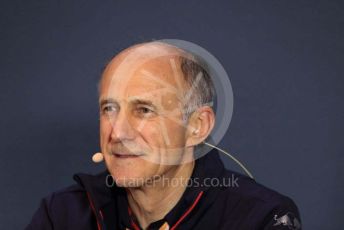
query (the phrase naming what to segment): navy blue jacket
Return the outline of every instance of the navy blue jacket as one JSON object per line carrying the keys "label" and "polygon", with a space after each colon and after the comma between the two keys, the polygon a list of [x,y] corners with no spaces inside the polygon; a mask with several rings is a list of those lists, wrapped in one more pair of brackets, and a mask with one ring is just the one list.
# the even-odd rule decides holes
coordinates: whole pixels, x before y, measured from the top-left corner
{"label": "navy blue jacket", "polygon": [[[261,185],[249,178],[234,172],[226,170],[216,150],[212,150],[211,152],[197,160],[190,182],[182,197],[176,205],[163,219],[150,224],[148,229],[175,229],[181,230],[190,229],[252,230],[259,229],[285,229],[292,230],[301,229],[300,219],[298,209],[291,199]],[[33,217],[31,222],[25,230],[106,230],[141,229],[128,204],[125,189],[117,187],[113,182],[107,170],[97,175],[75,174],[74,178],[77,184],[57,192],[42,200],[39,208]],[[169,225],[166,228],[161,227]]]}

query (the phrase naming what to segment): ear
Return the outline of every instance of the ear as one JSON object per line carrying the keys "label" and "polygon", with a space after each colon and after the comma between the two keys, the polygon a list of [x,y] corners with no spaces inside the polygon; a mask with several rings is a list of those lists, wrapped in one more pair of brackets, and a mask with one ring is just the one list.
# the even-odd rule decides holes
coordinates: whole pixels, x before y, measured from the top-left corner
{"label": "ear", "polygon": [[212,108],[208,106],[204,106],[199,108],[194,112],[193,112],[188,121],[187,127],[186,138],[186,147],[192,147],[197,145],[201,143],[208,137],[212,130],[214,126],[215,122],[215,116],[214,112]]}

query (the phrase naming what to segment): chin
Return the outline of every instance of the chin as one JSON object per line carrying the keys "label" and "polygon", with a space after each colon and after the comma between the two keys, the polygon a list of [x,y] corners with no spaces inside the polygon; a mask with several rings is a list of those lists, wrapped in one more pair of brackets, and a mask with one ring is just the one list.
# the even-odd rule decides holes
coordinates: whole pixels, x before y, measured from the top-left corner
{"label": "chin", "polygon": [[116,178],[114,177],[116,185],[119,187],[132,188],[136,188],[141,187],[144,183],[144,179],[140,178],[126,178],[118,177]]}

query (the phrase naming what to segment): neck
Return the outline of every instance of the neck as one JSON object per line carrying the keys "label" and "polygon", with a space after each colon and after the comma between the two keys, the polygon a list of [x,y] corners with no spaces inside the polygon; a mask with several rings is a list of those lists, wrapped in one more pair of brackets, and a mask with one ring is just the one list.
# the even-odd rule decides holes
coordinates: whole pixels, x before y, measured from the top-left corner
{"label": "neck", "polygon": [[[127,188],[128,200],[130,206],[133,212],[138,220],[140,225],[143,229],[147,228],[149,224],[153,222],[161,219],[175,206],[182,196],[185,190],[187,185],[187,181],[191,176],[194,166],[195,162],[191,160],[191,162],[176,166],[176,167],[169,170],[164,174],[162,179],[155,180],[153,185],[144,186],[137,188]],[[177,178],[178,183],[175,182]]]}

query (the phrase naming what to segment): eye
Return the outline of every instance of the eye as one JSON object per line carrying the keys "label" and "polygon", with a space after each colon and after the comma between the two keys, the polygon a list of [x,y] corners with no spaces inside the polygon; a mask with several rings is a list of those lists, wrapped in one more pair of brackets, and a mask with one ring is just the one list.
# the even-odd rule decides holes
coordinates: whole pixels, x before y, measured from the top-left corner
{"label": "eye", "polygon": [[102,106],[101,111],[102,114],[113,114],[113,113],[117,112],[117,107],[115,105],[111,104],[104,104],[106,105]]}
{"label": "eye", "polygon": [[153,110],[147,107],[138,107],[137,109],[137,113],[138,112],[142,114],[146,114],[155,112]]}
{"label": "eye", "polygon": [[138,117],[145,118],[151,117],[154,116],[155,112],[152,108],[145,106],[140,106],[135,109],[135,113]]}

